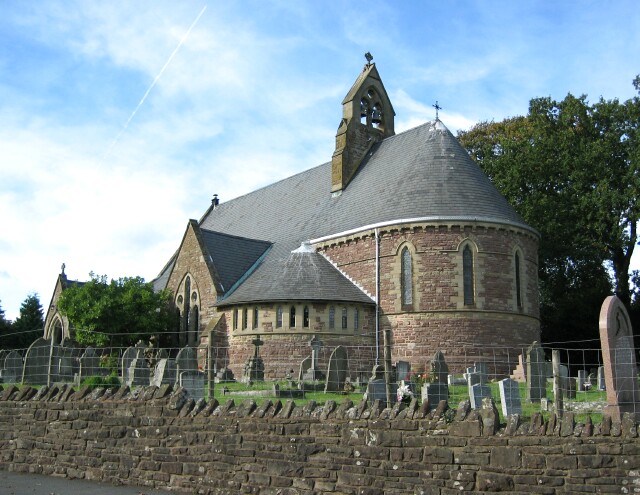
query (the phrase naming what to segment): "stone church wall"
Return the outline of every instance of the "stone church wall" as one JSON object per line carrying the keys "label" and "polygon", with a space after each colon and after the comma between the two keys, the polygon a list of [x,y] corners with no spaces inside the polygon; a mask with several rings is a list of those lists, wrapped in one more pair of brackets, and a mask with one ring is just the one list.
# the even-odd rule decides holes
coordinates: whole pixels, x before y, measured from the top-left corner
{"label": "stone church wall", "polygon": [[[486,224],[476,224],[472,226],[415,224],[386,227],[380,231],[380,292],[381,328],[392,329],[393,359],[410,360],[415,367],[422,365],[438,350],[444,351],[455,372],[463,372],[463,363],[469,363],[469,354],[498,362],[496,373],[509,373],[509,365],[499,366],[500,361],[515,357],[523,348],[540,338],[537,268],[537,239],[529,232]],[[371,294],[376,294],[375,269],[375,238],[372,231],[324,242],[319,247],[320,251]],[[401,251],[406,246],[411,251],[413,266],[413,304],[409,308],[401,306]],[[471,246],[474,257],[474,305],[464,305],[463,287],[462,250],[465,245]],[[521,307],[517,305],[514,256],[517,251],[520,257]]]}
{"label": "stone church wall", "polygon": [[445,495],[463,492],[524,494],[605,493],[632,493],[640,483],[640,441],[636,423],[627,417],[619,424],[576,423],[572,414],[542,422],[540,415],[521,425],[513,416],[507,425],[498,426],[494,409],[448,411],[441,407],[428,413],[414,404],[382,410],[378,403],[309,405],[297,408],[293,402],[257,405],[249,400],[241,404],[194,401],[179,390],[172,394],[169,387],[145,388],[132,395],[128,390],[74,390],[54,387],[39,390],[8,388],[0,393],[0,469],[170,489],[187,493],[214,494],[252,493],[294,495],[348,494],[379,495],[394,493]]}

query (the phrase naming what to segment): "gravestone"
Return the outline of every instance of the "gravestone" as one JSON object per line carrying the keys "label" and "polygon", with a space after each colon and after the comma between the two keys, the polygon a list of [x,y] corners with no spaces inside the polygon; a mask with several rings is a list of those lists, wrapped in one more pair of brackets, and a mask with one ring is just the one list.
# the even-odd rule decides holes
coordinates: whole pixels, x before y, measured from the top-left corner
{"label": "gravestone", "polygon": [[132,361],[138,357],[143,357],[144,348],[139,342],[135,347],[130,347],[125,350],[122,357],[121,362],[121,379],[122,383],[127,383],[129,378],[128,375],[128,371],[131,365]]}
{"label": "gravestone", "polygon": [[337,346],[330,356],[325,387],[325,392],[337,392],[343,390],[348,368],[347,353],[343,346]]}
{"label": "gravestone", "polygon": [[546,379],[548,372],[544,351],[538,342],[534,342],[527,350],[527,357],[526,361],[527,365],[527,399],[531,402],[540,402],[540,399],[547,398],[546,391]]}
{"label": "gravestone", "polygon": [[456,385],[467,385],[467,379],[463,376],[457,376],[453,374],[449,374],[447,378],[447,383],[449,386]]}
{"label": "gravestone", "polygon": [[449,395],[448,381],[449,379],[449,370],[444,355],[441,351],[437,351],[432,358],[430,367],[432,382],[423,384],[421,393],[422,401],[429,403],[429,409],[436,407],[443,399],[448,401]]}
{"label": "gravestone", "polygon": [[39,338],[31,344],[26,353],[23,366],[22,383],[27,383],[31,385],[46,385],[49,383],[51,346],[51,342],[43,338]]}
{"label": "gravestone", "polygon": [[518,382],[509,378],[507,378],[499,381],[499,389],[501,401],[502,412],[505,417],[515,414],[522,414],[522,410],[519,386]]}
{"label": "gravestone", "polygon": [[254,346],[254,355],[248,359],[245,364],[244,371],[243,382],[248,383],[255,381],[264,381],[264,363],[259,354],[259,347],[264,344],[259,335],[251,341]]}
{"label": "gravestone", "polygon": [[440,383],[445,384],[448,382],[449,370],[448,366],[445,360],[444,354],[440,351],[437,351],[434,355],[431,361],[431,371],[432,383]]}
{"label": "gravestone", "polygon": [[398,361],[396,364],[396,381],[406,380],[410,380],[409,374],[411,370],[411,366],[409,362],[403,361]]}
{"label": "gravestone", "polygon": [[126,383],[129,387],[140,386],[148,386],[150,383],[150,371],[146,359],[143,357],[135,357],[131,363],[128,370],[128,375]]}
{"label": "gravestone", "polygon": [[178,353],[175,360],[178,376],[184,372],[194,373],[198,372],[197,354],[195,349],[188,346],[181,349]]}
{"label": "gravestone", "polygon": [[325,378],[324,374],[318,369],[318,358],[319,352],[323,344],[321,340],[316,336],[314,335],[310,341],[309,344],[312,349],[311,360],[311,366],[305,373],[302,380],[308,381],[312,381],[321,380]]}
{"label": "gravestone", "polygon": [[0,350],[0,370],[4,369],[4,364],[6,356],[8,355],[10,351],[9,350],[1,349]]}
{"label": "gravestone", "polygon": [[153,375],[151,379],[151,385],[159,387],[164,384],[174,385],[177,381],[177,368],[174,360],[166,358],[162,358],[156,364]]}
{"label": "gravestone", "polygon": [[305,374],[311,367],[311,358],[312,357],[308,356],[301,361],[298,376],[298,381],[302,381]]}
{"label": "gravestone", "polygon": [[472,385],[474,386],[469,387],[469,394],[471,406],[474,409],[479,409],[482,407],[482,403],[483,399],[492,397],[490,387],[486,385],[480,383]]}
{"label": "gravestone", "polygon": [[480,374],[475,372],[476,371],[471,371],[466,373],[467,384],[469,388],[475,385],[480,385],[482,384],[481,380],[481,376]]}
{"label": "gravestone", "polygon": [[69,382],[73,381],[75,373],[77,373],[78,369],[77,356],[78,352],[74,347],[60,346],[59,350],[57,366],[57,380],[63,382]]}
{"label": "gravestone", "polygon": [[602,391],[606,390],[605,379],[604,368],[603,366],[599,366],[597,372],[597,390]]}
{"label": "gravestone", "polygon": [[93,347],[87,347],[80,358],[80,380],[92,376],[108,376],[109,370],[100,366],[100,358]]}
{"label": "gravestone", "polygon": [[588,382],[587,370],[578,370],[578,376],[576,380],[577,390],[581,391],[585,391],[587,390],[586,385]]}
{"label": "gravestone", "polygon": [[480,361],[482,362],[475,362],[474,365],[474,371],[479,375],[479,379],[480,379],[479,383],[483,385],[487,383],[488,379],[488,369],[487,364],[488,363]]}
{"label": "gravestone", "polygon": [[205,377],[204,373],[195,371],[197,372],[182,372],[179,376],[179,385],[184,388],[189,395],[191,397],[195,400],[203,399],[205,395]]}
{"label": "gravestone", "polygon": [[640,416],[638,408],[640,399],[640,392],[638,388],[637,373],[632,326],[625,305],[615,296],[609,296],[605,300],[601,308],[599,324],[607,398],[607,405],[604,410],[604,414],[611,417],[613,421],[619,422],[625,412],[632,413],[637,421]]}
{"label": "gravestone", "polygon": [[[369,404],[373,404],[376,400],[380,400],[384,404],[386,404],[386,386],[384,374],[385,372],[383,365],[378,364],[373,366],[372,370],[372,374],[367,385],[366,397]],[[391,385],[391,400],[395,400],[397,395],[398,385],[394,381]]]}
{"label": "gravestone", "polygon": [[22,358],[18,352],[14,350],[12,350],[5,355],[3,369],[0,370],[0,375],[3,383],[18,383],[22,380],[23,362]]}

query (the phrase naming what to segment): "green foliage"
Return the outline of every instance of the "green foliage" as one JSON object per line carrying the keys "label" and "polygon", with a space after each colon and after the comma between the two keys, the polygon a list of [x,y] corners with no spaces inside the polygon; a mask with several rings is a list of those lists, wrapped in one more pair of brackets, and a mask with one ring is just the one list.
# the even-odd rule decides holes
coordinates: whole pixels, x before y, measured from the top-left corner
{"label": "green foliage", "polygon": [[106,376],[89,376],[82,380],[82,385],[88,386],[92,388],[105,387],[113,387],[120,386],[120,381],[118,377],[114,375],[110,375]]}
{"label": "green foliage", "polygon": [[106,276],[97,276],[91,272],[91,281],[81,285],[73,285],[63,291],[58,303],[58,308],[63,315],[67,316],[74,331],[75,339],[83,345],[124,347],[131,345],[140,340],[148,340],[152,337],[165,333],[170,327],[173,318],[168,309],[170,295],[168,291],[154,292],[152,284],[146,283],[142,277],[122,278],[108,282]]}
{"label": "green foliage", "polygon": [[28,295],[21,305],[19,316],[10,327],[8,338],[1,345],[6,348],[26,348],[35,340],[43,335],[44,321],[43,309],[40,303],[38,295],[36,293]]}
{"label": "green foliage", "polygon": [[[459,139],[500,191],[530,225],[540,231],[539,270],[543,339],[564,340],[597,338],[598,312],[603,299],[610,293],[612,284],[620,298],[628,305],[631,301],[629,263],[637,241],[637,226],[640,215],[637,199],[640,194],[640,151],[638,129],[640,125],[640,98],[636,97],[624,102],[600,99],[596,104],[588,104],[586,96],[576,97],[570,94],[563,100],[558,102],[549,98],[532,98],[527,116],[507,119],[501,122],[482,122],[467,132],[459,132]],[[634,84],[640,91],[640,76]],[[613,280],[609,280],[607,268],[613,275]]]}

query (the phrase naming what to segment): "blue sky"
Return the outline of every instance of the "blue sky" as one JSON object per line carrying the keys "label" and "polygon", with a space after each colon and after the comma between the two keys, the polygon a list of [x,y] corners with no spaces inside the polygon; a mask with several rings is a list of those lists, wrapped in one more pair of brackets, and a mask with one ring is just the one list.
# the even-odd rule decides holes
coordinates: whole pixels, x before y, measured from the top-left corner
{"label": "blue sky", "polygon": [[635,1],[371,1],[367,2],[269,1],[63,1],[32,2],[0,0],[0,302],[8,318],[14,319],[28,293],[37,292],[46,310],[62,262],[70,279],[87,279],[89,271],[114,277],[139,275],[152,280],[179,244],[189,218],[201,218],[214,193],[227,200],[331,159],[341,112],[341,102],[365,62],[363,53],[371,51],[396,111],[396,133],[433,119],[436,99],[443,108],[439,117],[453,131],[470,128],[476,122],[526,114],[531,97],[548,96],[561,100],[568,93],[588,95],[590,100],[633,97],[632,78],[640,72],[640,12]]}

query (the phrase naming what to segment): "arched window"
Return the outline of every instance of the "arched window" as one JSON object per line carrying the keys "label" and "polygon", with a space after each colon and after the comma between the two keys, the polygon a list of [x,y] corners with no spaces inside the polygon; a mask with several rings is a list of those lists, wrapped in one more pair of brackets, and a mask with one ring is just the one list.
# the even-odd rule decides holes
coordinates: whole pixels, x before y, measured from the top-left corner
{"label": "arched window", "polygon": [[357,307],[354,311],[354,330],[358,330],[359,328],[359,310]]}
{"label": "arched window", "polygon": [[329,309],[329,329],[334,329],[335,327],[335,308],[334,306],[330,306]]}
{"label": "arched window", "polygon": [[184,304],[182,314],[183,321],[182,326],[183,331],[188,335],[186,337],[187,343],[189,339],[188,334],[191,328],[189,320],[191,315],[190,313],[191,285],[191,280],[189,276],[187,276],[185,281],[184,292]]}
{"label": "arched window", "polygon": [[282,306],[278,306],[276,312],[276,328],[281,328],[283,324],[283,310]]}
{"label": "arched window", "polygon": [[342,308],[341,323],[342,329],[347,329],[348,325],[348,317],[347,308],[345,307]]}
{"label": "arched window", "polygon": [[296,326],[296,310],[295,306],[291,306],[290,308],[289,321],[289,325],[291,328],[295,328]]}
{"label": "arched window", "polygon": [[521,286],[520,263],[520,258],[518,253],[516,251],[515,256],[515,275],[516,293],[516,297],[517,307],[520,308],[522,307]]}
{"label": "arched window", "polygon": [[310,323],[309,316],[309,310],[308,306],[305,306],[303,310],[303,327],[305,328],[309,328]]}
{"label": "arched window", "polygon": [[401,254],[401,285],[402,305],[403,309],[408,309],[412,307],[413,303],[413,289],[412,284],[413,280],[412,271],[412,256],[408,247],[404,247]]}
{"label": "arched window", "polygon": [[238,309],[236,308],[234,308],[233,315],[233,329],[236,330],[238,329]]}
{"label": "arched window", "polygon": [[464,297],[464,305],[473,305],[475,301],[474,296],[474,278],[473,255],[472,248],[468,245],[466,245],[463,250],[463,275]]}
{"label": "arched window", "polygon": [[258,326],[259,312],[258,307],[254,307],[253,314],[252,328],[257,330]]}
{"label": "arched window", "polygon": [[243,308],[243,317],[242,326],[243,330],[248,328],[248,310],[245,306],[245,308]]}

